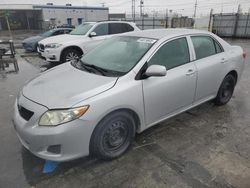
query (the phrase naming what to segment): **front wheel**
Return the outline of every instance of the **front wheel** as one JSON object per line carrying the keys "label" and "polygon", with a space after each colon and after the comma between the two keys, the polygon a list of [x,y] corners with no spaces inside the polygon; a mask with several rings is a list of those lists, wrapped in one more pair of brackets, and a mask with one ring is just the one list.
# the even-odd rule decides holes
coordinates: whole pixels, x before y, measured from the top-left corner
{"label": "front wheel", "polygon": [[136,129],[135,122],[133,118],[129,113],[124,112],[120,111],[122,112],[116,112],[110,115],[109,115],[100,122],[95,129],[91,138],[90,147],[90,152],[96,156],[97,157],[106,160],[110,160],[119,157],[126,152],[129,147],[133,141],[135,136]]}
{"label": "front wheel", "polygon": [[224,105],[228,103],[233,95],[234,89],[236,84],[236,80],[234,76],[230,74],[226,76],[223,81],[220,87],[217,95],[214,102],[215,102],[216,105],[221,106],[219,105]]}
{"label": "front wheel", "polygon": [[62,63],[68,62],[70,61],[79,59],[81,57],[82,53],[78,50],[72,48],[68,48],[70,49],[67,49],[63,52],[61,60]]}

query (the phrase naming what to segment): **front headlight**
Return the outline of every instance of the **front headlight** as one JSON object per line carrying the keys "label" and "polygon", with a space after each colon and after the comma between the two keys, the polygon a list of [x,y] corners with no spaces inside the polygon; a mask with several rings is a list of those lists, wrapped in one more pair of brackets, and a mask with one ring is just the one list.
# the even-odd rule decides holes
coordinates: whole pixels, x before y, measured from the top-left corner
{"label": "front headlight", "polygon": [[45,48],[57,48],[61,46],[62,46],[62,44],[54,43],[49,43],[51,44],[47,44],[46,43]]}
{"label": "front headlight", "polygon": [[88,110],[89,106],[82,106],[84,107],[79,107],[70,109],[56,110],[50,110],[44,113],[41,117],[39,121],[39,125],[42,126],[58,126],[58,125],[66,123],[74,120],[79,118],[80,117]]}

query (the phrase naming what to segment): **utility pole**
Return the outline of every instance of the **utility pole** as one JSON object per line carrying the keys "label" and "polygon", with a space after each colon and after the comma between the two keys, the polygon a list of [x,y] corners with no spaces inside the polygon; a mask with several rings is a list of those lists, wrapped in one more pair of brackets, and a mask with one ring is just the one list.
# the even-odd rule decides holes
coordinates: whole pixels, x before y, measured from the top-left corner
{"label": "utility pole", "polygon": [[195,1],[194,12],[193,18],[194,24],[194,29],[195,27],[196,16],[197,12],[198,0]]}
{"label": "utility pole", "polygon": [[144,5],[144,1],[142,0],[140,0],[140,17],[144,16],[143,15],[142,9]]}
{"label": "utility pole", "polygon": [[223,12],[224,8],[224,4],[223,0],[221,0],[221,15]]}
{"label": "utility pole", "polygon": [[99,3],[103,6],[101,7],[105,7],[105,2]]}
{"label": "utility pole", "polygon": [[135,0],[132,0],[132,18],[135,23]]}
{"label": "utility pole", "polygon": [[195,21],[197,10],[198,0],[195,1],[194,13],[193,17]]}

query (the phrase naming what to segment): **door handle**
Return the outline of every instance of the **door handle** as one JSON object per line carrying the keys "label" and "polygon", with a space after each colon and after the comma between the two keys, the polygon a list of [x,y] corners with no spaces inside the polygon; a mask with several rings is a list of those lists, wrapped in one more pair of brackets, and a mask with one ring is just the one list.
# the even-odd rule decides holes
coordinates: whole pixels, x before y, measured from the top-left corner
{"label": "door handle", "polygon": [[227,59],[226,58],[222,58],[221,61],[221,63],[226,63],[227,61]]}
{"label": "door handle", "polygon": [[189,69],[186,74],[188,76],[192,75],[196,72],[192,69]]}

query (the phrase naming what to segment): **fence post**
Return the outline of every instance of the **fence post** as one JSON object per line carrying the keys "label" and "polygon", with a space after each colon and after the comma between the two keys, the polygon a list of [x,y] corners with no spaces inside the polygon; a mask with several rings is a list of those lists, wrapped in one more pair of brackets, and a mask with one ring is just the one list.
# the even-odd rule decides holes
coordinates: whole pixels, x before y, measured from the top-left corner
{"label": "fence post", "polygon": [[250,12],[249,12],[247,17],[245,29],[245,37],[247,37],[247,33],[248,25],[249,20]]}
{"label": "fence post", "polygon": [[168,28],[168,16],[166,16],[165,22],[166,24],[165,23],[165,28]]}
{"label": "fence post", "polygon": [[153,15],[153,29],[155,29],[155,19]]}
{"label": "fence post", "polygon": [[236,13],[235,24],[233,36],[234,37],[238,36],[237,35],[237,31],[239,18],[239,13]]}
{"label": "fence post", "polygon": [[144,30],[144,14],[141,19],[142,19],[142,30]]}
{"label": "fence post", "polygon": [[240,12],[240,5],[239,3],[237,14],[236,12],[236,17],[234,30],[233,37],[236,37],[237,35],[237,31],[239,18]]}
{"label": "fence post", "polygon": [[165,28],[168,28],[168,9],[166,9],[166,14],[165,21],[166,25],[165,23]]}
{"label": "fence post", "polygon": [[212,24],[213,13],[213,9],[211,9],[210,14],[208,27],[208,31],[210,31],[211,33],[212,29],[211,26],[212,26],[211,22]]}

